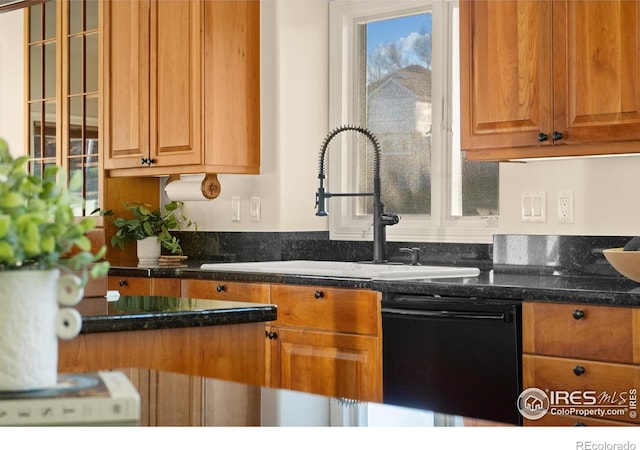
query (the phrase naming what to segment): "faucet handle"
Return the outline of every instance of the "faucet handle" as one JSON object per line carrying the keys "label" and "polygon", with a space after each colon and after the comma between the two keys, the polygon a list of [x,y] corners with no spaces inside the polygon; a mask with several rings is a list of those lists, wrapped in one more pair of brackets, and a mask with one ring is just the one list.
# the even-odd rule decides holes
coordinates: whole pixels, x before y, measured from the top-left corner
{"label": "faucet handle", "polygon": [[409,253],[411,256],[411,265],[420,265],[420,248],[416,247],[412,247],[414,248],[400,248],[399,250],[400,252]]}
{"label": "faucet handle", "polygon": [[388,226],[397,224],[400,220],[400,216],[393,214],[383,213],[380,218],[383,225]]}

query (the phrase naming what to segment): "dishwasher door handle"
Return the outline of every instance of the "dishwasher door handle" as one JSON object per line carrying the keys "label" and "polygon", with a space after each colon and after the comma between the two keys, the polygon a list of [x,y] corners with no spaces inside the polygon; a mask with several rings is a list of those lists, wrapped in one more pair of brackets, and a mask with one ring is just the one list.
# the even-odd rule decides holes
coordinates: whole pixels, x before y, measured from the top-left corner
{"label": "dishwasher door handle", "polygon": [[384,314],[389,314],[417,318],[421,317],[425,318],[444,319],[459,319],[482,320],[508,322],[509,317],[506,313],[476,312],[455,311],[441,310],[412,310],[393,308],[382,308],[381,312]]}

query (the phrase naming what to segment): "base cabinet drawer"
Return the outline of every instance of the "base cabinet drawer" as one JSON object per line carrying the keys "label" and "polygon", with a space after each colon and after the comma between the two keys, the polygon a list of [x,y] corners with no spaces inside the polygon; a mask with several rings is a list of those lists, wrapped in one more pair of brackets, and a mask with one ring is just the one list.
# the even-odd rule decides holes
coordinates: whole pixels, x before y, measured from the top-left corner
{"label": "base cabinet drawer", "polygon": [[523,302],[523,353],[624,363],[640,363],[640,348],[634,347],[634,324],[640,324],[640,308],[633,308],[535,302]]}
{"label": "base cabinet drawer", "polygon": [[204,299],[261,303],[270,303],[270,284],[237,282],[222,280],[198,280],[186,279],[181,281],[181,292],[183,297],[200,298]]}
{"label": "base cabinet drawer", "polygon": [[180,297],[180,280],[175,278],[158,278],[136,277],[128,277],[108,276],[108,289],[118,291],[121,296],[146,296],[150,295],[157,296],[163,296]]}
{"label": "base cabinet drawer", "polygon": [[549,409],[545,416],[560,416],[569,415],[577,409],[586,413],[588,417],[624,422],[640,423],[638,417],[637,390],[640,385],[640,366],[575,359],[540,356],[524,354],[523,359],[523,377],[524,389],[536,388],[545,392],[549,399]]}
{"label": "base cabinet drawer", "polygon": [[380,294],[374,291],[313,286],[281,285],[273,284],[271,288],[271,303],[276,304],[278,308],[278,317],[275,325],[349,333],[379,335],[380,317]]}

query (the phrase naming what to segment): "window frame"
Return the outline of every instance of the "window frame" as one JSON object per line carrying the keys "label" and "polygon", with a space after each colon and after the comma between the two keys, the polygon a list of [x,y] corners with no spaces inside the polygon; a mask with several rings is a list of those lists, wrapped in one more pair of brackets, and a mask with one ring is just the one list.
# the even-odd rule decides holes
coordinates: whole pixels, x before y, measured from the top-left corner
{"label": "window frame", "polygon": [[[453,173],[451,151],[434,151],[434,149],[450,148],[452,139],[451,113],[446,96],[450,95],[452,87],[448,77],[452,59],[452,40],[437,38],[448,34],[453,12],[459,2],[455,0],[436,0],[429,2],[418,0],[365,1],[359,0],[331,0],[329,7],[330,20],[329,63],[329,124],[331,130],[343,124],[360,124],[359,113],[358,83],[363,69],[358,53],[362,40],[358,25],[365,22],[398,16],[416,14],[432,10],[435,16],[446,14],[447,20],[433,20],[432,66],[442,68],[432,72],[433,85],[444,86],[445,91],[433,92],[432,116],[434,125],[432,135],[432,180],[437,181],[432,183],[431,215],[404,215],[399,224],[386,228],[387,241],[421,242],[491,243],[498,221],[498,216],[456,216],[451,214],[454,184]],[[372,215],[357,215],[357,197],[333,197],[328,202],[330,240],[369,240],[373,238]],[[358,192],[358,181],[353,168],[357,168],[358,151],[342,151],[354,137],[345,132],[332,141],[331,149],[327,151],[327,191],[334,193]],[[387,213],[395,213],[387,208]]]}

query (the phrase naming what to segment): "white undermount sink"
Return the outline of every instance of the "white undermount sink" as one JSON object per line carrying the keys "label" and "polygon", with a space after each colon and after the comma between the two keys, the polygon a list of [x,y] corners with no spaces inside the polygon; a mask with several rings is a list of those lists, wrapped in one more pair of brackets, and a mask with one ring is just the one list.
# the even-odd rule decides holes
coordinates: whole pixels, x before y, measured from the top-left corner
{"label": "white undermount sink", "polygon": [[200,265],[202,270],[237,272],[249,272],[338,277],[343,278],[360,278],[378,280],[394,280],[428,278],[474,277],[479,275],[479,269],[470,267],[455,267],[419,265],[415,266],[396,264],[377,264],[334,261],[294,260],[290,261],[249,262],[239,263],[208,263]]}

